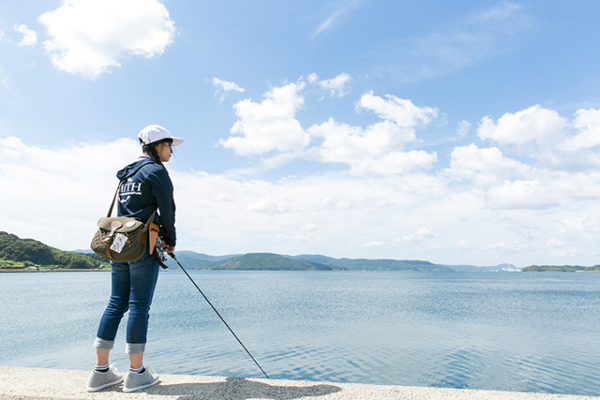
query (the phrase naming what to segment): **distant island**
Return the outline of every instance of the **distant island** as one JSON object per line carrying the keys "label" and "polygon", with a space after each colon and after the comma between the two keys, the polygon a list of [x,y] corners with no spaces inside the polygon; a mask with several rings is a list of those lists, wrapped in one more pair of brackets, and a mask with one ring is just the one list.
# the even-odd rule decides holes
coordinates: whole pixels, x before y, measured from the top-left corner
{"label": "distant island", "polygon": [[[320,255],[310,255],[286,256],[269,253],[253,253],[242,255],[222,256],[218,257],[187,251],[177,252],[177,258],[186,269],[223,270],[304,270],[327,271],[359,270],[372,271],[396,271],[401,270],[424,271],[453,271],[451,268],[426,261],[402,260],[394,260],[341,259],[337,259]],[[177,267],[176,263],[172,260],[168,260],[166,265]]]}
{"label": "distant island", "polygon": [[[269,253],[253,253],[242,255],[211,256],[206,254],[189,251],[177,251],[177,258],[186,269],[217,270],[311,270],[324,271],[328,270],[389,271],[459,271],[480,272],[501,271],[519,271],[513,264],[501,264],[496,266],[480,267],[469,265],[460,265],[456,266],[436,264],[426,261],[416,260],[372,259],[350,259],[346,258],[338,259],[321,255],[310,255],[306,254],[297,256],[281,255]],[[167,266],[177,268],[177,264],[172,260],[167,260]],[[295,263],[299,260],[307,263]]]}
{"label": "distant island", "polygon": [[[352,259],[344,258],[338,259],[326,256],[305,254],[294,256],[263,253],[236,254],[220,256],[215,256],[189,251],[176,251],[177,258],[186,269],[194,270],[301,271],[382,271],[487,272],[521,271],[512,264],[502,264],[484,267],[469,265],[443,265],[420,260],[370,259]],[[74,271],[110,270],[110,264],[103,258],[88,250],[74,252],[60,250],[33,239],[22,239],[13,234],[0,231],[0,272]],[[523,272],[600,272],[600,264],[592,267],[574,266],[565,266],[533,265],[522,269]],[[179,269],[175,261],[169,258],[167,264],[170,268]]]}
{"label": "distant island", "polygon": [[600,265],[595,265],[591,267],[577,266],[565,265],[561,266],[547,265],[537,266],[539,265],[532,265],[522,269],[523,272],[600,272]]}

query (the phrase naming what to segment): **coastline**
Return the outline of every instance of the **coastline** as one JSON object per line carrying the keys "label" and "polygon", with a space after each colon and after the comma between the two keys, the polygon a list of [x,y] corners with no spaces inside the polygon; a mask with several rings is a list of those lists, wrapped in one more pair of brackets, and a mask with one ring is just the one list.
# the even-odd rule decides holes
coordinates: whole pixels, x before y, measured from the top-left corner
{"label": "coastline", "polygon": [[0,273],[38,273],[61,272],[110,272],[111,270],[110,268],[98,269],[79,269],[59,268],[54,269],[30,270],[24,270],[12,269],[14,270],[6,269],[0,269]]}
{"label": "coastline", "polygon": [[35,399],[54,400],[89,399],[150,399],[154,400],[197,399],[225,400],[270,399],[284,400],[293,399],[346,400],[354,399],[367,400],[451,400],[569,400],[600,399],[600,397],[572,395],[457,389],[433,388],[367,384],[277,380],[181,375],[160,375],[160,383],[153,387],[129,394],[123,393],[121,384],[93,393],[86,392],[85,387],[89,371],[12,367],[0,367],[0,399],[31,400]]}

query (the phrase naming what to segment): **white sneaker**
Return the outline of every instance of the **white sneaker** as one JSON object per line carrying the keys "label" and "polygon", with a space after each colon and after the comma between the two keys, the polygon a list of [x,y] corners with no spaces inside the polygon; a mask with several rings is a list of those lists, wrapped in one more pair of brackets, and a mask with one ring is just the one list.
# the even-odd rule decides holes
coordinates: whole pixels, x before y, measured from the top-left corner
{"label": "white sneaker", "polygon": [[123,375],[111,364],[107,372],[99,372],[94,370],[90,374],[88,378],[87,387],[87,392],[95,392],[119,383],[123,381]]}
{"label": "white sneaker", "polygon": [[159,381],[159,375],[154,373],[151,367],[146,367],[143,373],[128,372],[124,382],[123,392],[132,392],[150,387],[158,383]]}

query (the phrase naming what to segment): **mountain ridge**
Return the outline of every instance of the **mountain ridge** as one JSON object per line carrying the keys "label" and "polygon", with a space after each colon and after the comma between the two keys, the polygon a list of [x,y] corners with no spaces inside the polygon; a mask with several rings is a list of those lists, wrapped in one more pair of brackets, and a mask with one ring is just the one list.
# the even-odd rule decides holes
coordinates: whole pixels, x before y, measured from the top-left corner
{"label": "mountain ridge", "polygon": [[[495,271],[518,270],[513,264],[502,264],[490,267],[481,267],[466,265],[460,265],[456,266],[439,264],[421,260],[364,259],[335,258],[317,254],[303,254],[294,256],[269,253],[252,253],[215,256],[191,251],[183,250],[176,253],[178,259],[186,269],[211,270],[219,269],[226,270],[304,270],[325,271],[348,270],[381,271]],[[109,267],[108,262],[90,250],[78,250],[73,252],[60,250],[33,239],[22,239],[15,235],[0,231],[0,269],[11,270],[30,268],[31,269],[101,269]],[[179,268],[173,259],[167,259],[167,266],[174,268]]]}

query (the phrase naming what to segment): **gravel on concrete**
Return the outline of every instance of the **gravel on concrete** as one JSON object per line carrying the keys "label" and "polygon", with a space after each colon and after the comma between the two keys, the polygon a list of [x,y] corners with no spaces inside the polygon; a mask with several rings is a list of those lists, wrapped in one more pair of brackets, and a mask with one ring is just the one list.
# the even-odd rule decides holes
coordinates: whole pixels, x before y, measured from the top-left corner
{"label": "gravel on concrete", "polygon": [[197,399],[224,400],[283,400],[302,399],[325,400],[492,400],[569,400],[600,399],[600,397],[531,393],[415,387],[383,385],[256,379],[181,375],[160,375],[160,383],[153,387],[132,393],[122,393],[122,383],[92,394],[85,391],[89,371],[6,367],[0,367],[0,399],[41,400],[85,399],[92,400],[116,399],[125,400],[144,399],[151,400],[193,400]]}

